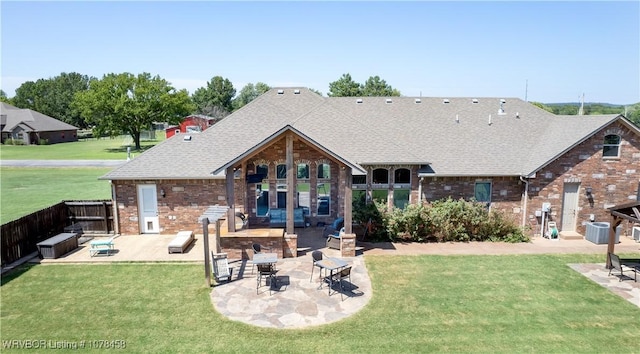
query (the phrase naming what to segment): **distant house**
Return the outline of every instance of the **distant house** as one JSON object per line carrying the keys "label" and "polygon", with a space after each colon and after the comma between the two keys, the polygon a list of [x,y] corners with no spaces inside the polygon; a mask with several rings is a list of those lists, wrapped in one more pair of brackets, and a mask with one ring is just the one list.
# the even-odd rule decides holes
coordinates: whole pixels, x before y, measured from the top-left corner
{"label": "distant house", "polygon": [[77,132],[78,128],[74,126],[58,120],[30,109],[21,109],[5,103],[0,103],[0,119],[1,141],[3,144],[7,140],[17,140],[21,141],[25,144],[38,144],[45,140],[49,144],[78,141]]}
{"label": "distant house", "polygon": [[[534,235],[543,233],[548,221],[556,222],[563,238],[583,234],[589,221],[609,221],[609,207],[640,199],[640,129],[622,115],[561,116],[550,113],[518,98],[482,97],[457,98],[395,97],[323,97],[305,88],[279,88],[270,90],[200,134],[171,138],[100,178],[112,181],[119,232],[129,234],[170,232],[199,229],[198,218],[212,204],[226,205],[247,215],[250,226],[269,226],[269,209],[308,209],[311,225],[344,217],[346,229],[352,216],[352,199],[377,200],[392,208],[447,198],[476,200],[495,210],[500,210]],[[294,220],[287,220],[287,234],[294,234]]]}
{"label": "distant house", "polygon": [[169,138],[176,134],[182,133],[201,132],[205,130],[209,127],[216,123],[219,119],[207,116],[201,115],[191,115],[184,118],[180,125],[176,126],[170,126],[165,128],[166,138]]}

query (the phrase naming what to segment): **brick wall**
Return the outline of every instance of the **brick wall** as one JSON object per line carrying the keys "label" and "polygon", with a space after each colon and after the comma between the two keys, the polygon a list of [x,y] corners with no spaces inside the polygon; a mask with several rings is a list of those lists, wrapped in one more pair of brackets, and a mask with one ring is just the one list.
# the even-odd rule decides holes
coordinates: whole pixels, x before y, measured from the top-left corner
{"label": "brick wall", "polygon": [[[535,210],[540,210],[543,202],[551,203],[551,219],[557,222],[559,228],[562,221],[563,196],[565,183],[576,183],[580,185],[578,192],[578,203],[576,231],[583,235],[591,214],[593,214],[596,221],[610,222],[610,212],[606,209],[619,204],[633,202],[637,199],[640,180],[640,138],[625,126],[619,123],[614,123],[578,145],[540,171],[535,179],[531,179],[529,191],[529,201],[527,213],[527,221],[532,230],[540,233],[540,218],[535,216]],[[621,135],[620,158],[604,158],[602,153],[604,137],[609,134]],[[586,197],[585,187],[592,187],[593,203]],[[628,223],[623,223],[625,229],[629,227]]]}
{"label": "brick wall", "polygon": [[[217,204],[226,205],[226,197],[225,180],[171,180],[151,181],[145,180],[123,181],[113,180],[116,189],[119,231],[122,234],[140,234],[137,192],[137,184],[151,184],[155,182],[158,193],[158,208],[160,232],[164,234],[175,233],[182,230],[190,230],[202,234],[202,224],[198,222],[198,217],[202,215],[209,206]],[[160,190],[165,190],[165,198],[160,195]]]}
{"label": "brick wall", "polygon": [[[564,184],[569,182],[580,183],[579,202],[576,231],[584,235],[584,226],[592,213],[597,221],[609,221],[608,207],[636,200],[640,180],[640,138],[623,124],[615,123],[572,149],[537,173],[536,178],[530,180],[525,219],[532,233],[539,233],[540,218],[535,216],[535,211],[540,209],[543,202],[550,202],[552,207],[551,219],[560,225]],[[136,184],[156,184],[158,192],[163,188],[166,197],[157,196],[161,233],[173,233],[184,230],[202,231],[197,219],[208,207],[215,204],[226,205],[225,179],[207,179],[206,180],[138,181],[114,181],[117,198],[119,230],[122,234],[140,234],[138,215]],[[313,226],[318,222],[330,223],[338,216],[343,216],[344,211],[338,197],[339,175],[340,164],[301,139],[294,139],[294,164],[307,163],[309,167],[309,178],[296,183],[310,183],[310,221]],[[469,199],[474,196],[475,181],[492,181],[491,208],[506,212],[520,225],[524,211],[522,197],[525,185],[516,177],[427,177],[422,181],[422,200],[432,201],[448,197]],[[256,165],[267,164],[269,173],[268,179],[271,209],[277,206],[276,187],[287,182],[276,178],[276,165],[285,163],[285,141],[284,136],[249,158],[243,166],[243,176],[235,182],[235,207],[249,216],[249,222],[252,227],[268,226],[268,218],[256,216],[256,184],[245,184],[244,174],[254,174]],[[316,190],[318,182],[326,182],[331,184],[330,214],[326,216],[317,216],[317,195]],[[619,134],[622,138],[620,158],[602,159],[603,138],[608,134]],[[416,166],[411,169],[411,203],[416,203],[418,199],[419,182]],[[330,179],[322,180],[317,179],[318,166],[322,163],[330,164]],[[585,197],[583,189],[588,186],[593,189],[593,206]],[[393,166],[388,166],[390,170],[389,196],[393,195]]]}

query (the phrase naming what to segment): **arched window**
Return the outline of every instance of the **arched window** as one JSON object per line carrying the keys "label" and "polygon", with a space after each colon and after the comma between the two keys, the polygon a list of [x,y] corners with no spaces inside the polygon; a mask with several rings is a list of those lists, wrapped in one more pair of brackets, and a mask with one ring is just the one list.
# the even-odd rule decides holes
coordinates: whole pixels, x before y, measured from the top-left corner
{"label": "arched window", "polygon": [[257,165],[256,168],[256,174],[258,174],[264,176],[263,179],[266,178],[268,178],[268,165],[263,164],[261,165]]}
{"label": "arched window", "polygon": [[411,182],[411,173],[409,169],[403,168],[399,168],[394,170],[394,183],[399,184],[410,184]]}
{"label": "arched window", "polygon": [[287,169],[286,164],[278,164],[276,167],[276,178],[279,179],[286,179],[287,175]]}
{"label": "arched window", "polygon": [[620,149],[621,137],[618,135],[611,134],[605,136],[603,146],[603,157],[620,157]]}
{"label": "arched window", "polygon": [[305,163],[299,163],[297,166],[297,178],[300,179],[309,179],[309,165]]}
{"label": "arched window", "polygon": [[388,184],[389,182],[389,174],[387,169],[379,168],[374,170],[372,175],[374,184]]}
{"label": "arched window", "polygon": [[320,179],[329,179],[330,177],[330,165],[328,164],[324,164],[324,163],[318,165],[317,178]]}

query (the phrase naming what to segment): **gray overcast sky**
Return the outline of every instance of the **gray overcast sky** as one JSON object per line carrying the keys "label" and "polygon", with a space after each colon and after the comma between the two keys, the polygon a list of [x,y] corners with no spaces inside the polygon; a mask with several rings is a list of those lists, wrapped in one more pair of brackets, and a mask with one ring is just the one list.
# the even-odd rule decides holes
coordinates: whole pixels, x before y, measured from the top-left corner
{"label": "gray overcast sky", "polygon": [[191,93],[215,76],[227,77],[238,91],[247,83],[264,82],[271,86],[306,86],[327,94],[330,82],[349,72],[356,82],[364,83],[368,77],[378,75],[405,96],[468,97],[515,97],[542,102],[576,102],[584,92],[586,101],[628,104],[640,102],[640,1],[612,2],[431,2],[162,2],[23,2],[1,1],[1,87],[10,98],[23,82],[56,76],[63,72],[75,72],[99,78],[108,73],[150,73],[169,80],[175,88],[185,88]]}

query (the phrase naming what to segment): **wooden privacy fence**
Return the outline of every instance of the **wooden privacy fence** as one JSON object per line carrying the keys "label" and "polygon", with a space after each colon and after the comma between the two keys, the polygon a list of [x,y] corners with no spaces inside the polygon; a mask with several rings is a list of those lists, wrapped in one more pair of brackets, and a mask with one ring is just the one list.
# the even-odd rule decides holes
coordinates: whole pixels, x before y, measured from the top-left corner
{"label": "wooden privacy fence", "polygon": [[111,200],[94,200],[92,201],[64,201],[49,207],[2,225],[0,231],[0,252],[1,258],[0,262],[3,267],[37,250],[36,244],[46,239],[63,232],[66,227],[73,226],[74,231],[91,234],[114,234],[113,204]]}

